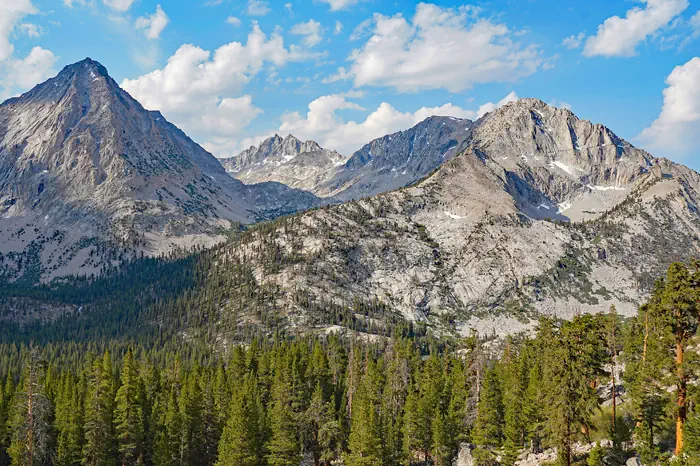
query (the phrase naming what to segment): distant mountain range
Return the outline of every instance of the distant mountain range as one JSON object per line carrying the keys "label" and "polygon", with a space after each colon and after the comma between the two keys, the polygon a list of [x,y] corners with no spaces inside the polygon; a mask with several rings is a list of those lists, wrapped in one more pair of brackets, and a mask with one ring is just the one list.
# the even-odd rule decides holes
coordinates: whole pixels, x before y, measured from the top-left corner
{"label": "distant mountain range", "polygon": [[347,158],[334,151],[323,149],[314,141],[301,142],[292,135],[282,138],[276,135],[265,140],[257,147],[251,147],[236,157],[220,160],[230,175],[244,182],[276,181],[292,187],[308,190],[317,196],[335,202],[361,198],[404,187],[422,178],[458,153],[462,142],[469,136],[473,122],[455,118],[434,116],[427,119],[410,129],[375,139]]}
{"label": "distant mountain range", "polygon": [[407,130],[373,140],[347,158],[312,141],[276,135],[230,159],[218,161],[155,111],[148,111],[117,86],[101,65],[89,59],[65,68],[57,77],[0,106],[0,280],[31,283],[71,274],[92,274],[139,254],[156,255],[195,245],[207,246],[223,241],[232,228],[317,207],[252,231],[245,242],[231,244],[214,251],[213,263],[225,263],[233,255],[253,270],[251,277],[263,289],[274,290],[274,309],[285,309],[299,326],[323,301],[350,306],[356,301],[380,303],[406,317],[467,333],[472,326],[486,332],[526,328],[541,313],[567,317],[577,312],[599,311],[614,303],[622,313],[632,314],[669,263],[697,256],[700,248],[700,175],[686,167],[648,154],[616,136],[611,130],[534,99],[520,99],[473,121],[434,116]]}
{"label": "distant mountain range", "polygon": [[[300,215],[296,236],[285,226],[271,234],[278,247],[298,255],[316,257],[312,267],[280,270],[278,274],[264,276],[262,285],[304,290],[315,298],[350,305],[354,300],[371,297],[408,318],[438,324],[454,323],[465,334],[473,327],[484,333],[511,331],[534,325],[532,318],[543,313],[567,318],[578,312],[600,311],[615,303],[621,313],[632,314],[671,261],[696,257],[700,247],[700,174],[634,147],[604,126],[581,120],[568,110],[554,108],[536,99],[523,99],[488,114],[475,123],[432,117],[411,130],[376,140],[351,157],[313,191],[318,195],[357,198],[394,185],[392,175],[408,166],[417,167],[398,183],[413,186]],[[343,190],[343,175],[363,173]],[[416,182],[412,178],[430,172],[435,165],[439,168]]]}

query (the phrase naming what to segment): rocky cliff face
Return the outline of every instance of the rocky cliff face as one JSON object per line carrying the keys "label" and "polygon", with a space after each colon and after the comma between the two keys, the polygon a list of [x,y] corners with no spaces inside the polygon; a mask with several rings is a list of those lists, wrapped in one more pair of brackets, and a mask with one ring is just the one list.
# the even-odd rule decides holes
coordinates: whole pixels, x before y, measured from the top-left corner
{"label": "rocky cliff face", "polygon": [[[252,256],[246,248],[276,247],[301,261],[270,274],[261,267],[257,275],[263,283],[280,290],[306,290],[313,299],[351,305],[356,300],[374,300],[402,313],[407,319],[426,321],[448,331],[465,334],[473,327],[484,333],[524,330],[533,327],[536,317],[543,314],[570,317],[579,312],[600,312],[615,304],[621,313],[632,314],[646,297],[655,279],[673,260],[687,260],[700,252],[700,175],[686,167],[656,158],[618,138],[607,127],[580,120],[567,110],[554,109],[537,100],[522,100],[489,114],[473,126],[460,154],[442,164],[436,172],[411,187],[299,215],[292,224],[266,231],[264,237],[223,253]],[[344,168],[373,166],[369,162],[381,160],[368,150],[366,158],[351,159]],[[307,311],[298,303],[290,302],[287,307],[297,316]]]}
{"label": "rocky cliff face", "polygon": [[219,160],[230,175],[246,183],[278,182],[294,188],[313,191],[321,182],[331,177],[337,167],[345,163],[347,159],[335,151],[323,149],[314,141],[302,142],[290,134],[284,139],[276,135],[265,140],[257,147],[251,147],[237,156],[232,158]]}
{"label": "rocky cliff face", "polygon": [[235,157],[221,161],[229,174],[243,182],[277,181],[292,187],[307,190],[331,203],[366,197],[404,187],[424,177],[458,153],[462,143],[470,134],[472,121],[446,117],[430,117],[411,129],[382,137],[371,141],[347,159],[334,151],[323,149],[313,141],[302,142],[290,135],[283,139],[277,135],[266,140],[257,147],[252,147]]}
{"label": "rocky cliff face", "polygon": [[131,254],[155,254],[194,244],[211,244],[221,238],[221,231],[235,222],[247,223],[272,211],[291,211],[313,204],[313,196],[277,186],[248,187],[228,176],[216,159],[156,112],[147,111],[118,86],[99,63],[88,59],[65,68],[60,74],[19,97],[7,101],[0,106],[0,248],[3,276],[14,279],[26,272],[30,263],[32,278],[48,278],[69,273],[92,273]]}

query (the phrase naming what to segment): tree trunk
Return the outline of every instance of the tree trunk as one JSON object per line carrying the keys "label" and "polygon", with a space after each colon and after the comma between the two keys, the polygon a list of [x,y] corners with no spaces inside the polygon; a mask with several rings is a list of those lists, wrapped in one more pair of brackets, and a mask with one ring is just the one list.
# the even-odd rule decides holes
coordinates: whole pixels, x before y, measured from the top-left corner
{"label": "tree trunk", "polygon": [[676,443],[674,453],[677,457],[680,455],[683,448],[683,432],[687,414],[687,382],[683,366],[684,354],[684,349],[681,342],[676,342],[676,361],[678,381],[677,394],[677,405],[676,434]]}

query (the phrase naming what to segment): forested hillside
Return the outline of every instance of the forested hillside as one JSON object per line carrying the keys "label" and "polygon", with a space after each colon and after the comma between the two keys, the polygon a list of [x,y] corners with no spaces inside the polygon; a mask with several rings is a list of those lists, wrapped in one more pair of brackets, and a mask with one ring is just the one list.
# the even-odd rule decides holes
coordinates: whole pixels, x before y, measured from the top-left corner
{"label": "forested hillside", "polygon": [[[340,459],[346,466],[450,464],[461,450],[479,465],[513,465],[526,456],[556,448],[556,464],[623,464],[628,456],[639,455],[645,465],[669,461],[673,453],[680,455],[674,464],[700,464],[700,427],[698,353],[700,270],[674,263],[638,316],[624,322],[615,312],[578,316],[566,323],[542,318],[534,337],[518,337],[499,342],[478,338],[448,339],[413,333],[409,326],[400,326],[365,341],[335,335],[302,337],[279,332],[251,334],[244,345],[209,346],[181,335],[178,339],[158,341],[158,333],[121,335],[105,321],[105,338],[76,340],[55,335],[54,342],[0,345],[0,377],[5,381],[0,392],[0,465],[205,465],[296,466],[305,458],[314,464],[334,464]],[[600,442],[591,450],[580,448],[592,442]],[[181,278],[184,284],[197,278]]]}

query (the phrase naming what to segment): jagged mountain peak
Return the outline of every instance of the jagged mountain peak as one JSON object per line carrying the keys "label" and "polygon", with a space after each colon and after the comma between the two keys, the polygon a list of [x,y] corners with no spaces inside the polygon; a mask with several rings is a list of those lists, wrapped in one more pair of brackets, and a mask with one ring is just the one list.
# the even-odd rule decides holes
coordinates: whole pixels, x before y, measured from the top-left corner
{"label": "jagged mountain peak", "polygon": [[310,189],[317,185],[338,166],[343,164],[347,159],[335,151],[322,148],[317,142],[311,140],[303,141],[291,134],[282,138],[278,133],[262,141],[258,146],[253,146],[234,157],[219,161],[230,175],[246,183],[256,183],[270,181],[279,182],[291,187],[302,189]]}
{"label": "jagged mountain peak", "polygon": [[[41,275],[94,272],[107,263],[110,245],[119,244],[130,253],[139,250],[147,254],[156,254],[192,244],[211,244],[221,238],[219,231],[234,222],[246,223],[277,213],[285,213],[307,207],[314,202],[313,197],[280,185],[245,186],[240,181],[230,178],[216,159],[156,111],[148,111],[117,84],[101,64],[89,58],[63,68],[59,74],[22,95],[0,105],[0,277],[4,271],[3,254],[11,252],[20,258],[11,268],[22,269],[24,251],[31,243],[34,251],[49,250],[39,260],[46,269]],[[18,231],[33,231],[19,242],[11,240]]]}

